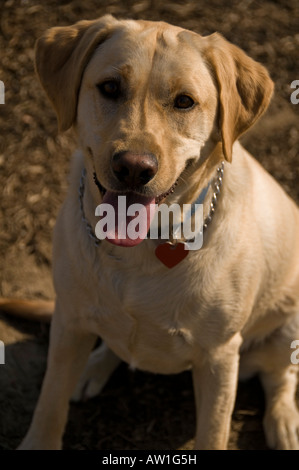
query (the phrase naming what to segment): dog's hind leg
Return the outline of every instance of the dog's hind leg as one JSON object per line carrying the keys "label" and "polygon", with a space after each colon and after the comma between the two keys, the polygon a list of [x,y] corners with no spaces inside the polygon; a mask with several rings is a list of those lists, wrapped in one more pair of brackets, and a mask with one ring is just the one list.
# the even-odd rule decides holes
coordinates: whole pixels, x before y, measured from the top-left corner
{"label": "dog's hind leg", "polygon": [[295,398],[298,381],[298,365],[292,363],[291,358],[292,351],[291,344],[294,339],[299,339],[299,314],[288,323],[273,334],[265,348],[264,357],[261,363],[260,377],[265,391],[266,401],[266,410],[264,420],[264,425],[267,442],[270,448],[286,450],[299,450],[299,412],[297,407]]}
{"label": "dog's hind leg", "polygon": [[261,380],[265,391],[266,399],[266,411],[264,419],[264,426],[267,442],[269,447],[282,450],[299,450],[299,413],[295,401],[295,396],[297,384],[297,380],[298,366],[294,365],[290,365],[283,370],[261,373]]}
{"label": "dog's hind leg", "polygon": [[86,400],[94,397],[99,394],[116,368],[117,368],[121,361],[107,346],[104,342],[91,353],[89,359],[72,396],[72,401],[76,402],[82,400]]}
{"label": "dog's hind leg", "polygon": [[264,426],[267,443],[270,448],[285,450],[299,450],[299,414],[295,398],[298,379],[299,366],[291,363],[291,355],[293,351],[291,348],[291,344],[294,339],[299,339],[298,319],[295,316],[292,321],[277,330],[268,338],[257,346],[251,351],[246,352],[244,356],[241,360],[241,374],[243,377],[251,375],[247,371],[255,371],[259,375],[264,389],[266,402],[266,407],[264,419]]}

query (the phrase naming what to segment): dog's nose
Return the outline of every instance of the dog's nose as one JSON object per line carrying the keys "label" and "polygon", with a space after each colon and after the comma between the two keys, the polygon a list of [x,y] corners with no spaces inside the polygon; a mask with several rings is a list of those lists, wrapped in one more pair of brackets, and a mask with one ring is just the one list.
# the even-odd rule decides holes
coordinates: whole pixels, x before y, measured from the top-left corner
{"label": "dog's nose", "polygon": [[133,188],[142,185],[144,185],[154,178],[158,170],[158,161],[154,154],[148,153],[141,154],[125,151],[114,154],[112,160],[112,168],[115,175],[121,183],[125,183],[128,187]]}

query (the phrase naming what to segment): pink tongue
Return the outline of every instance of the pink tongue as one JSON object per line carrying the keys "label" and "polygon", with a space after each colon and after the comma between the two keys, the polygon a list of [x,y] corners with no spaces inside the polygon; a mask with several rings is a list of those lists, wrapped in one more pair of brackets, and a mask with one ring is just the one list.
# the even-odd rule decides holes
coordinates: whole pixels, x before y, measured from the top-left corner
{"label": "pink tongue", "polygon": [[[109,204],[115,211],[109,210],[109,214],[113,214],[113,219],[107,223],[106,238],[110,243],[125,247],[131,247],[136,245],[143,241],[147,234],[152,220],[155,214],[156,209],[155,202],[155,198],[151,198],[132,193],[127,193],[121,196],[117,193],[107,191],[103,198],[102,204]],[[131,207],[135,204],[139,205],[135,207]]]}

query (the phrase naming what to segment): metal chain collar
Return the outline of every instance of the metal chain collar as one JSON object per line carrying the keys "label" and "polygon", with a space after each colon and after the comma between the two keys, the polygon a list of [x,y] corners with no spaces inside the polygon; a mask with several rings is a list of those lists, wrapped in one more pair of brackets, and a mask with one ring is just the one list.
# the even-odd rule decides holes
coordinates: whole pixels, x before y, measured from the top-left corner
{"label": "metal chain collar", "polygon": [[220,194],[221,188],[223,181],[224,167],[224,163],[222,160],[220,167],[217,168],[217,175],[213,183],[214,187],[214,190],[211,203],[210,202],[210,207],[209,212],[206,218],[205,219],[203,226],[203,230],[207,230],[206,229],[211,222],[215,211],[215,207],[217,203],[217,200]]}
{"label": "metal chain collar", "polygon": [[83,168],[80,180],[79,195],[79,200],[82,219],[82,220],[86,227],[87,232],[89,236],[92,240],[94,242],[95,246],[99,246],[101,241],[101,240],[98,239],[94,233],[93,229],[86,217],[85,215],[83,202],[85,186],[86,169],[84,168]]}

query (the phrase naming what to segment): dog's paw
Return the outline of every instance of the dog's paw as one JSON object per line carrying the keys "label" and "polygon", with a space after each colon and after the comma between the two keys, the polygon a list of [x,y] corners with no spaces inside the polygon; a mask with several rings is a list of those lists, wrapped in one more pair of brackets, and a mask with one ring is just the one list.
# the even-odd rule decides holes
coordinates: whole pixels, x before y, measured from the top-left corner
{"label": "dog's paw", "polygon": [[76,402],[81,401],[85,401],[98,395],[103,389],[110,377],[121,361],[103,342],[100,346],[91,353],[86,366],[81,376],[70,401]]}
{"label": "dog's paw", "polygon": [[296,407],[291,405],[285,405],[281,404],[267,411],[264,420],[264,427],[268,446],[273,449],[280,450],[299,450],[299,413]]}

